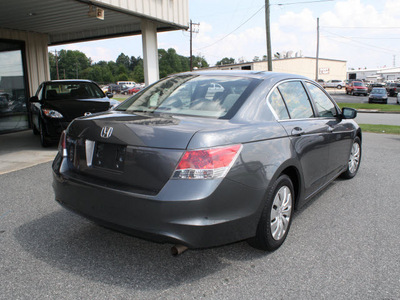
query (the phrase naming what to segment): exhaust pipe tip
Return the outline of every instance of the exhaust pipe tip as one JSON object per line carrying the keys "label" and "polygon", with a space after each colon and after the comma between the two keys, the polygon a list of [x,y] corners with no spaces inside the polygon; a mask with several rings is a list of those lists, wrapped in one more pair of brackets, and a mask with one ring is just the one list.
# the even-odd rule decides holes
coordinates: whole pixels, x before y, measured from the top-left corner
{"label": "exhaust pipe tip", "polygon": [[171,254],[174,256],[180,255],[181,254],[187,250],[188,248],[187,246],[181,245],[174,245],[171,249]]}

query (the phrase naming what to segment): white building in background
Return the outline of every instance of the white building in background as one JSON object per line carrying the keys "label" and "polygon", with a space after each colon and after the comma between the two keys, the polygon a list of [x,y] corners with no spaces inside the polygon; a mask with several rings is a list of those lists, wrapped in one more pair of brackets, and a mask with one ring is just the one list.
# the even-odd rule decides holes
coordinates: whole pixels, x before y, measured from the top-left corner
{"label": "white building in background", "polygon": [[393,68],[387,68],[367,69],[351,70],[347,71],[347,79],[352,80],[362,80],[368,82],[376,82],[381,83],[379,82],[394,81],[399,81],[400,79],[400,69],[399,67],[395,67]]}
{"label": "white building in background", "polygon": [[[272,70],[275,72],[288,73],[306,76],[311,79],[316,79],[316,58],[310,57],[294,57],[290,58],[272,59]],[[346,78],[347,62],[342,60],[319,58],[318,63],[318,79],[329,80],[345,80]],[[206,69],[213,70],[243,70],[266,71],[268,70],[268,65],[267,61],[257,61],[255,62],[250,62],[235,64],[215,66]]]}
{"label": "white building in background", "polygon": [[28,104],[28,99],[35,94],[37,88],[41,82],[50,79],[48,56],[48,46],[125,36],[142,35],[145,82],[149,84],[159,79],[157,33],[167,31],[187,29],[189,22],[188,0],[70,0],[0,0],[0,7],[1,16],[0,21],[0,134],[25,129],[29,126],[27,108],[22,105],[8,105],[17,101]]}

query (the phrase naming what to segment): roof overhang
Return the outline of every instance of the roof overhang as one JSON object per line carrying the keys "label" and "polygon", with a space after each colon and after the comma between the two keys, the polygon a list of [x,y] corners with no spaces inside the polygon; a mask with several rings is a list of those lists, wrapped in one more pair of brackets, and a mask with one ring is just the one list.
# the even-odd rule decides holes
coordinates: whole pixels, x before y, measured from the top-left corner
{"label": "roof overhang", "polygon": [[[86,0],[14,0],[0,2],[0,9],[2,16],[0,20],[0,28],[48,34],[48,45],[54,45],[123,36],[141,34],[141,24],[143,20],[152,21],[156,26],[158,32],[183,29],[187,30],[188,9],[187,0],[174,0],[174,6],[168,6],[169,0],[150,1],[134,0],[126,1],[96,0],[92,1]],[[90,6],[104,10],[104,20],[88,16]],[[116,6],[115,2],[125,4]]]}

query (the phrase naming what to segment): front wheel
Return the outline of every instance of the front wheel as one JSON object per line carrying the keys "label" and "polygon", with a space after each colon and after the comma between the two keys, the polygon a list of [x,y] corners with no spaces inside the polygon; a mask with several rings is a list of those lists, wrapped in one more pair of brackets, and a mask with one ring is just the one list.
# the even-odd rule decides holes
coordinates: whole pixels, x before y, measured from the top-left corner
{"label": "front wheel", "polygon": [[351,149],[350,156],[348,162],[346,171],[341,174],[341,177],[346,179],[350,179],[354,177],[357,173],[360,165],[361,159],[361,152],[362,154],[361,147],[361,142],[359,137],[356,137],[353,142],[352,148]]}
{"label": "front wheel", "polygon": [[292,182],[287,175],[281,175],[274,183],[267,193],[266,201],[257,229],[256,236],[249,240],[250,245],[258,249],[272,251],[277,249],[282,245],[286,238],[290,228],[294,205],[294,190]]}

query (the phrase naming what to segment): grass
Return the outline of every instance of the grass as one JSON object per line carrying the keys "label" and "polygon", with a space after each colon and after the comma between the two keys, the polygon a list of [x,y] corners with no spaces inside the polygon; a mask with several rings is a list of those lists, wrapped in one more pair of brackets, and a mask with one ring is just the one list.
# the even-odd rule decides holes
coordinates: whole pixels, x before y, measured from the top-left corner
{"label": "grass", "polygon": [[127,99],[128,96],[122,96],[121,94],[121,97],[115,97],[111,98],[121,102],[121,101],[125,101],[123,100]]}
{"label": "grass", "polygon": [[393,134],[400,134],[400,126],[390,125],[370,124],[359,124],[359,125],[363,131],[368,132],[380,133]]}
{"label": "grass", "polygon": [[353,108],[358,110],[361,109],[368,110],[372,110],[384,112],[400,112],[400,105],[394,105],[380,104],[360,103],[339,103],[337,104],[341,107],[339,108],[348,107]]}

